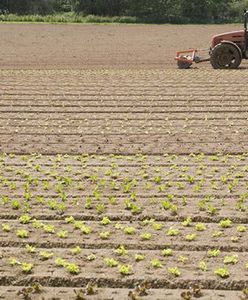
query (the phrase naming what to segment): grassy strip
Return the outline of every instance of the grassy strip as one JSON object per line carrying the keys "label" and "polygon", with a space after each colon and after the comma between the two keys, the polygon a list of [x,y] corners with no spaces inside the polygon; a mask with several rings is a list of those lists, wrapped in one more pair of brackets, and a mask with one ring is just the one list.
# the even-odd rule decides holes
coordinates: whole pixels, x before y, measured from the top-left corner
{"label": "grassy strip", "polygon": [[29,15],[1,14],[0,17],[0,22],[17,22],[40,23],[139,23],[139,20],[135,17],[125,16],[107,17],[90,15],[86,16],[78,14],[70,13],[64,13],[66,14],[46,15]]}
{"label": "grassy strip", "polygon": [[[216,25],[213,23],[194,23],[196,22],[191,23],[184,19],[178,18],[173,18],[157,19],[152,17],[148,18],[147,17],[143,18],[128,16],[114,16],[112,17],[106,16],[88,15],[86,16],[82,14],[78,14],[71,12],[66,13],[46,15],[27,15],[5,14],[0,14],[0,22],[7,23],[7,22],[14,23],[64,23],[62,24],[69,23],[81,23],[85,24],[89,23],[100,24],[112,24],[114,23],[119,24],[123,23],[124,24],[176,24],[180,25],[201,24]],[[229,22],[221,23],[224,24],[235,24],[239,22],[234,22],[230,20]]]}

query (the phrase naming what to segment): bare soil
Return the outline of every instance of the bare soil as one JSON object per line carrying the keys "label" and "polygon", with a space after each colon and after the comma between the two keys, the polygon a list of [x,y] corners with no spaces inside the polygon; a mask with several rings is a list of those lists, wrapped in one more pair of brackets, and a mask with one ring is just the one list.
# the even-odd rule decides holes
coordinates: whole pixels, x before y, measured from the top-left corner
{"label": "bare soil", "polygon": [[[182,50],[187,50],[188,48],[207,49],[210,47],[212,36],[219,33],[242,29],[242,25],[189,25],[185,26],[165,25],[79,25],[21,24],[0,24],[1,36],[0,63],[1,68],[14,69],[84,69],[92,68],[144,69],[162,69],[175,68],[175,63],[173,59],[177,51]],[[207,68],[209,64],[204,64]],[[204,55],[208,54],[206,50]]]}
{"label": "bare soil", "polygon": [[[127,297],[127,289],[134,290],[136,285],[145,281],[151,287],[147,289],[148,299],[156,296],[158,300],[169,291],[163,290],[154,291],[149,289],[171,289],[171,299],[178,297],[178,289],[187,290],[194,286],[213,291],[202,292],[202,296],[217,297],[223,292],[213,290],[225,290],[224,295],[231,298],[235,292],[226,292],[230,290],[236,291],[236,295],[241,295],[243,290],[247,285],[247,178],[247,155],[180,155],[150,156],[138,155],[129,156],[79,155],[75,156],[15,155],[1,156],[1,181],[0,185],[1,201],[0,221],[2,228],[0,235],[0,261],[1,267],[0,286],[12,286],[16,293],[23,286],[31,287],[38,282],[44,289],[45,299],[50,299],[46,292],[57,286],[58,297],[63,300],[62,291],[67,287],[84,289],[89,282],[93,281],[100,288],[116,289],[117,295]],[[121,275],[117,266],[111,267],[106,264],[106,258],[114,259],[121,265],[132,265],[132,272],[127,276]],[[77,265],[79,269],[79,274],[69,274],[65,267],[59,267],[56,262],[58,258]],[[219,278],[215,273],[217,269],[225,267],[231,275],[224,279]],[[29,263],[33,265],[32,271],[26,275],[21,268],[21,263]],[[168,270],[176,266],[180,271],[180,277],[174,277]],[[127,207],[127,203],[132,203],[139,207],[139,211],[132,211]],[[103,290],[102,299],[110,299],[112,292]],[[122,244],[127,252],[119,256],[116,251]],[[53,256],[42,260],[41,252],[49,252]],[[158,259],[161,266],[157,268],[150,265],[154,259]],[[27,238],[18,236],[20,229],[28,233]],[[171,249],[172,253],[168,257],[163,254],[163,249]],[[216,256],[209,257],[209,250],[220,251]],[[235,258],[233,263],[225,263],[226,257]],[[136,254],[144,256],[143,260],[138,262],[135,258]],[[206,270],[201,270],[199,266],[200,262],[206,263]],[[71,250],[77,246],[81,251],[74,255]],[[231,220],[228,226],[221,225],[224,220]],[[132,228],[133,234],[126,234],[126,228]],[[34,247],[32,252],[28,251],[27,245]],[[178,209],[167,208],[168,203]],[[170,234],[170,230],[177,230],[176,234]],[[67,234],[63,237],[59,236],[61,231]],[[198,225],[203,226],[203,230],[197,230]],[[147,239],[143,237],[146,233],[150,235]],[[107,238],[100,236],[107,232]],[[11,266],[13,259],[18,262]],[[98,210],[100,204],[104,210]],[[106,224],[102,220],[109,218]],[[187,239],[193,235],[193,240]],[[6,295],[12,295],[10,290]],[[26,220],[24,216],[32,218]],[[20,206],[15,206],[16,201]]]}
{"label": "bare soil", "polygon": [[[186,71],[176,70],[173,58],[177,50],[193,47],[207,48],[213,34],[240,28],[240,25],[209,26],[87,25],[58,25],[0,24],[1,35],[0,64],[0,275],[0,299],[22,299],[26,288],[31,299],[77,299],[74,289],[79,293],[81,289],[85,299],[136,299],[137,285],[147,283],[145,299],[182,299],[181,293],[193,288],[202,290],[200,299],[239,299],[248,285],[247,234],[248,185],[247,181],[248,163],[248,96],[245,62],[239,70],[229,72],[212,70],[208,64],[196,66]],[[85,289],[93,280],[97,284],[96,295],[85,295]],[[129,275],[121,275],[119,268],[122,264],[133,266]],[[225,267],[230,274],[221,279],[214,271]],[[74,262],[79,269],[78,274],[71,274],[66,267]],[[33,284],[41,283],[43,292],[39,295],[33,293]],[[118,266],[107,266],[106,257],[117,261]],[[31,272],[25,273],[23,263],[32,263]],[[127,252],[117,256],[116,251],[122,244]],[[180,272],[178,278],[169,272],[175,266]],[[61,268],[55,260],[59,258],[66,260]],[[210,258],[208,250],[217,250],[216,256]],[[153,259],[158,259],[162,266],[152,266]],[[173,251],[166,257],[162,251],[169,248]],[[141,262],[134,258],[136,254],[145,256]],[[44,251],[52,255],[45,260],[42,255]],[[77,245],[82,249],[76,254],[72,252]],[[204,261],[206,269],[198,267]],[[19,236],[26,232],[28,237]],[[104,225],[104,218],[110,218]]]}
{"label": "bare soil", "polygon": [[[76,293],[80,293],[83,289],[77,288],[65,288],[67,287],[59,288],[53,288],[45,287],[40,294],[31,294],[32,299],[39,300],[45,299],[50,300],[57,299],[61,297],[64,300],[75,299]],[[99,288],[96,290],[96,294],[92,295],[84,296],[85,300],[107,300],[105,299],[117,300],[121,299],[126,300],[130,300],[129,293],[134,291],[134,289],[127,289],[123,288],[119,289],[104,288]],[[188,291],[178,289],[174,290],[158,289],[152,289],[148,291],[148,295],[142,297],[143,299],[148,300],[165,300],[163,299],[171,300],[180,299],[182,293]],[[201,300],[220,300],[224,299],[229,300],[237,299],[242,296],[242,292],[237,291],[213,290],[202,290],[202,295]],[[26,287],[1,287],[0,296],[6,300],[19,299],[23,299],[21,296],[17,297],[17,293],[21,293]]]}
{"label": "bare soil", "polygon": [[2,70],[0,80],[1,84],[0,95],[0,131],[1,137],[0,150],[4,152],[23,153],[31,153],[35,152],[47,154],[68,153],[72,154],[83,153],[118,153],[127,154],[146,153],[153,154],[176,153],[181,154],[195,152],[214,153],[218,152],[229,153],[242,153],[248,150],[248,138],[246,126],[248,109],[245,70],[237,70],[229,73],[221,71],[209,70],[190,70],[186,71],[174,70],[131,70],[59,71],[18,71]]}

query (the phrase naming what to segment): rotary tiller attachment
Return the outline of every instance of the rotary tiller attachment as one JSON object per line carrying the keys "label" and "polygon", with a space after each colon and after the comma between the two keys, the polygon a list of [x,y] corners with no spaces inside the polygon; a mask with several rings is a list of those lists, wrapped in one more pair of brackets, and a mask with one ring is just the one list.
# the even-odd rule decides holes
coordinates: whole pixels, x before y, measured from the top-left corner
{"label": "rotary tiller attachment", "polygon": [[197,63],[209,61],[209,58],[205,59],[201,59],[200,57],[196,55],[197,51],[196,49],[189,49],[191,50],[177,52],[175,59],[177,62],[178,68],[181,69],[189,69],[195,61],[196,64]]}

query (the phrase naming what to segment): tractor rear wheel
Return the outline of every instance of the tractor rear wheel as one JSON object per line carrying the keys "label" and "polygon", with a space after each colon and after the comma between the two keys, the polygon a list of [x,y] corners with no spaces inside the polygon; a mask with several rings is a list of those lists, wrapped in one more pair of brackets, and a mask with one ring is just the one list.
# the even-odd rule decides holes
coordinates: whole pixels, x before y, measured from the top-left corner
{"label": "tractor rear wheel", "polygon": [[224,43],[216,45],[212,51],[210,58],[210,61],[214,69],[234,69],[238,68],[241,63],[242,59],[241,54],[238,48],[234,45],[227,43]]}

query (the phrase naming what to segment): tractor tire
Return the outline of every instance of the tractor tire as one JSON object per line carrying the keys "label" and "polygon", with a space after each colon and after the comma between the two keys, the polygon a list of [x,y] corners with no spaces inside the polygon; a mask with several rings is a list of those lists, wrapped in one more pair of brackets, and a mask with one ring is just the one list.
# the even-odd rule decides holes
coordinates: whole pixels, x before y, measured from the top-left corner
{"label": "tractor tire", "polygon": [[[181,61],[177,61],[177,65],[179,69],[189,69],[191,67],[192,63],[193,62]],[[188,57],[182,56],[180,57],[186,58]]]}
{"label": "tractor tire", "polygon": [[210,60],[211,64],[214,69],[237,69],[241,63],[242,59],[242,57],[238,47],[230,43],[222,43],[217,45],[213,48],[213,49],[211,53]]}

